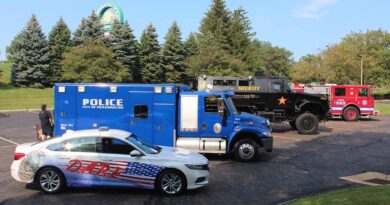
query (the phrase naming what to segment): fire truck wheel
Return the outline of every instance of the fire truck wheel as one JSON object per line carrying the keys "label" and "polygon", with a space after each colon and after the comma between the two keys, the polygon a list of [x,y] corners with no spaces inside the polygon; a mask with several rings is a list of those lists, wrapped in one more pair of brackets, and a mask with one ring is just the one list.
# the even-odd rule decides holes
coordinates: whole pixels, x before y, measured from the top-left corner
{"label": "fire truck wheel", "polygon": [[345,108],[343,112],[343,119],[346,121],[357,121],[359,118],[359,110],[358,112],[357,108],[351,106],[346,108]]}
{"label": "fire truck wheel", "polygon": [[318,132],[318,128],[319,124],[318,119],[314,114],[306,112],[306,113],[301,114],[296,120],[296,125],[297,129],[300,134],[308,135],[315,134]]}
{"label": "fire truck wheel", "polygon": [[296,124],[296,120],[291,120],[293,121],[289,121],[289,124],[293,130],[296,130],[297,129]]}
{"label": "fire truck wheel", "polygon": [[254,161],[257,159],[258,153],[258,145],[253,140],[249,139],[242,139],[235,143],[234,148],[234,154],[236,159],[243,162],[249,162]]}

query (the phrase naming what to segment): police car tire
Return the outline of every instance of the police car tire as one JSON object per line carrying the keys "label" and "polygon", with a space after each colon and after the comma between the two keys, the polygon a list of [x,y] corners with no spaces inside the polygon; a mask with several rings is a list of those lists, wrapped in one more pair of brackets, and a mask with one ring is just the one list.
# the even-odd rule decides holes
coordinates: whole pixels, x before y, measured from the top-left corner
{"label": "police car tire", "polygon": [[[46,167],[42,169],[36,174],[35,179],[36,184],[40,189],[43,192],[49,194],[55,194],[60,192],[64,189],[66,185],[66,181],[64,176],[62,172],[58,169],[54,167]],[[52,191],[49,191],[42,187],[40,178],[44,173],[48,173],[46,172],[51,172],[56,174],[59,178],[59,187]]]}
{"label": "police car tire", "polygon": [[[345,108],[343,112],[343,119],[346,121],[357,121],[359,118],[359,110],[358,112],[357,108],[350,106],[346,108]],[[349,118],[347,114],[349,112],[353,112],[355,113],[355,117],[353,118]]]}
{"label": "police car tire", "polygon": [[[257,143],[250,139],[242,139],[235,143],[234,148],[234,154],[236,159],[242,162],[251,162],[256,160],[258,156],[259,152],[258,151],[258,147]],[[240,147],[244,145],[251,146],[253,149],[253,155],[249,158],[243,158],[240,154]]]}
{"label": "police car tire", "polygon": [[[186,191],[187,187],[187,183],[186,178],[182,173],[173,169],[169,169],[164,171],[160,174],[159,175],[157,179],[156,188],[159,192],[165,195],[171,196],[174,195],[178,195]],[[182,184],[181,183],[181,187],[179,191],[175,193],[169,193],[165,191],[164,190],[162,186],[162,181],[165,175],[172,175],[176,175],[181,178],[180,179]]]}
{"label": "police car tire", "polygon": [[297,129],[296,122],[296,120],[291,120],[293,121],[289,121],[289,124],[292,129],[295,130]]}
{"label": "police car tire", "polygon": [[318,132],[319,122],[318,124],[318,119],[314,114],[308,112],[301,114],[296,120],[296,125],[297,129],[300,134],[307,135],[315,134]]}

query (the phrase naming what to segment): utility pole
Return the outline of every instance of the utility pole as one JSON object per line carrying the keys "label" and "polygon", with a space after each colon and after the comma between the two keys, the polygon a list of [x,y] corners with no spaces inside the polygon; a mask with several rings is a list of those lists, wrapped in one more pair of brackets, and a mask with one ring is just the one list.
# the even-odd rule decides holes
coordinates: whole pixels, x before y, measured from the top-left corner
{"label": "utility pole", "polygon": [[361,77],[360,75],[361,79],[360,82],[361,80],[361,85],[363,85],[363,55],[361,55],[361,63],[360,67]]}

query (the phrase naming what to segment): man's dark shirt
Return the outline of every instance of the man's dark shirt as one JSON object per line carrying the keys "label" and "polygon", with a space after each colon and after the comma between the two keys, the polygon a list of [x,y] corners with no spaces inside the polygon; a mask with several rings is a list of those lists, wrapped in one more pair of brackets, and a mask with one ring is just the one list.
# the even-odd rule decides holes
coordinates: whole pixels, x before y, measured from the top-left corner
{"label": "man's dark shirt", "polygon": [[41,111],[40,110],[39,117],[39,118],[41,122],[42,129],[45,128],[49,128],[51,127],[50,120],[51,118],[52,120],[52,116],[50,112],[51,111],[45,110]]}

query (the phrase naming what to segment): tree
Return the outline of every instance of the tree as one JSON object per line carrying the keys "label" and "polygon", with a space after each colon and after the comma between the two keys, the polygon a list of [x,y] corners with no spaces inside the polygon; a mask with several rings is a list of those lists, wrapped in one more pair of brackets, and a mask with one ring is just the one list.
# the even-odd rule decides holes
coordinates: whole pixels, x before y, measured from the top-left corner
{"label": "tree", "polygon": [[184,45],[181,38],[181,32],[176,20],[171,26],[168,31],[165,37],[165,40],[162,51],[163,57],[163,64],[165,76],[165,82],[172,83],[176,83],[183,82],[183,79],[185,79],[185,67],[184,63],[185,59],[185,52]]}
{"label": "tree", "polygon": [[[390,33],[379,29],[377,30],[369,30],[366,32],[353,32],[342,38],[340,43],[329,45],[318,54],[313,56],[316,60],[314,61],[310,61],[306,59],[302,59],[294,66],[293,73],[293,80],[300,80],[304,82],[312,80],[312,76],[319,76],[315,79],[322,79],[329,83],[346,84],[360,84],[360,66],[362,58],[364,70],[363,79],[363,83],[381,86],[385,86],[390,84],[388,80],[390,77]],[[299,75],[309,71],[313,74],[307,75]]]}
{"label": "tree", "polygon": [[13,60],[11,67],[11,83],[16,86],[26,86],[41,87],[48,86],[50,81],[50,65],[49,67],[50,59],[50,53],[49,44],[41,28],[35,15],[32,15],[25,28],[21,33],[20,40],[16,42],[16,48],[18,48],[12,56]]}
{"label": "tree", "polygon": [[123,66],[120,62],[116,61],[113,53],[107,48],[103,45],[91,41],[86,43],[83,47],[74,47],[64,54],[64,58],[61,63],[63,69],[63,73],[62,77],[64,81],[73,82],[88,82],[93,83],[100,82],[104,83],[117,82],[123,82],[128,80],[130,76],[129,75],[128,69]]}
{"label": "tree", "polygon": [[72,41],[74,46],[78,46],[83,45],[87,42],[91,41],[96,41],[98,42],[103,41],[103,25],[100,23],[99,18],[95,11],[93,10],[91,14],[87,19],[83,18],[78,28],[74,33],[74,36]]}
{"label": "tree", "polygon": [[115,20],[112,26],[112,30],[111,32],[112,36],[110,39],[110,45],[109,47],[114,54],[116,59],[122,63],[128,70],[130,76],[127,82],[135,81],[140,82],[140,70],[137,40],[136,39],[133,33],[133,31],[130,27],[127,21],[122,25],[119,21]]}
{"label": "tree", "polygon": [[21,38],[22,34],[23,33],[18,33],[14,38],[11,43],[9,47],[8,45],[6,48],[6,53],[7,61],[12,62],[13,62],[13,55],[21,48],[17,47],[20,46],[20,42],[19,42]]}
{"label": "tree", "polygon": [[162,57],[160,53],[161,48],[158,42],[158,35],[156,32],[156,30],[152,24],[149,24],[145,29],[142,34],[140,41],[139,51],[140,55],[140,63],[142,68],[141,72],[142,78],[143,83],[156,83],[160,82],[164,78],[163,74],[161,62]]}
{"label": "tree", "polygon": [[51,82],[58,82],[61,78],[62,69],[60,63],[63,58],[63,56],[64,52],[68,50],[71,44],[71,32],[62,17],[61,17],[49,34],[49,44],[50,48],[51,58],[52,59],[50,64],[51,70]]}
{"label": "tree", "polygon": [[79,26],[73,34],[72,43],[73,46],[79,46],[83,44],[83,43],[87,41],[86,32],[87,23],[85,22],[88,21],[84,18],[83,17]]}
{"label": "tree", "polygon": [[[244,76],[249,75],[246,63],[235,57],[231,55],[228,51],[223,49],[214,41],[212,37],[201,39],[199,50],[199,54],[191,57],[187,60],[186,66],[188,66],[187,75],[192,77],[196,77],[202,74],[217,76]],[[201,42],[205,40],[208,42]]]}
{"label": "tree", "polygon": [[229,43],[231,47],[231,51],[232,55],[239,56],[241,57],[244,61],[246,56],[245,56],[249,46],[251,45],[252,39],[254,35],[255,37],[255,33],[250,30],[252,30],[251,23],[248,17],[246,16],[247,12],[242,8],[235,9],[232,14],[231,23],[229,34]]}
{"label": "tree", "polygon": [[210,38],[214,39],[221,48],[228,50],[230,49],[229,42],[229,34],[231,25],[231,21],[230,12],[227,8],[225,4],[224,0],[213,0],[209,10],[206,12],[206,16],[202,19],[200,29],[200,38]]}
{"label": "tree", "polygon": [[185,51],[186,53],[186,57],[190,57],[198,54],[199,52],[199,43],[197,37],[195,33],[191,32],[188,37],[184,44]]}

